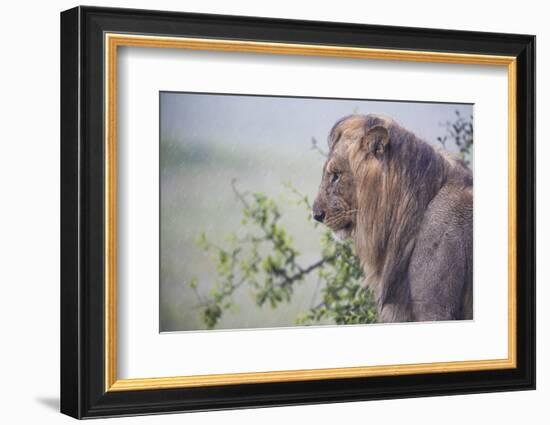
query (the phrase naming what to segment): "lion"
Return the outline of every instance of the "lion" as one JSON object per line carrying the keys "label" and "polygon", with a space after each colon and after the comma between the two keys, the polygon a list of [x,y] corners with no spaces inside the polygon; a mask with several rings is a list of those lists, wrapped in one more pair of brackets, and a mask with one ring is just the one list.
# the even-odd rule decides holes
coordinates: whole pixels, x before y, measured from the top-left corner
{"label": "lion", "polygon": [[329,227],[339,239],[351,239],[365,275],[365,285],[373,291],[376,300],[379,322],[465,320],[473,318],[473,181],[471,172],[464,162],[442,149],[438,149],[424,141],[389,117],[374,114],[345,116],[335,124],[329,135],[329,153],[324,166],[319,191],[313,205],[313,218]]}

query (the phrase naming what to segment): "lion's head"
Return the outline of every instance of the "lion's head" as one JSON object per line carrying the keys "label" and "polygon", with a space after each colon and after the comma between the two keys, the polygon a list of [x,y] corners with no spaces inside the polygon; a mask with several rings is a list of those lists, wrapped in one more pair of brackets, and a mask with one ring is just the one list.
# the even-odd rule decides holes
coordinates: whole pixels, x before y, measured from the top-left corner
{"label": "lion's head", "polygon": [[366,163],[371,163],[372,168],[376,168],[376,164],[380,161],[388,142],[388,132],[387,128],[389,121],[385,118],[378,116],[351,115],[342,119],[335,124],[330,133],[328,142],[329,146],[329,154],[323,168],[322,178],[318,194],[313,205],[313,215],[315,220],[323,223],[331,229],[338,238],[345,239],[350,238],[356,226],[356,219],[358,210],[357,199],[356,170],[352,168],[357,165],[352,160],[351,155],[363,150],[362,160]]}
{"label": "lion's head", "polygon": [[388,249],[403,250],[402,244],[410,240],[420,221],[427,205],[443,184],[450,161],[432,147],[388,117],[374,114],[348,116],[337,122],[331,130],[328,141],[329,153],[323,169],[322,178],[318,194],[313,205],[313,215],[316,220],[325,224],[341,239],[350,238],[354,240],[357,253],[364,265],[368,266],[371,272],[381,271]]}

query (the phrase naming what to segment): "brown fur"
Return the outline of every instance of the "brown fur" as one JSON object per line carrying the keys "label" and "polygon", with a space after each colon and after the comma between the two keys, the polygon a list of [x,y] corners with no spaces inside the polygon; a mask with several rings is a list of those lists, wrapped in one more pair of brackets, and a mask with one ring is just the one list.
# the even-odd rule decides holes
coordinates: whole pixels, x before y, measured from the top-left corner
{"label": "brown fur", "polygon": [[373,114],[349,116],[336,123],[329,137],[329,155],[323,170],[323,176],[317,198],[314,204],[314,215],[332,229],[338,237],[352,239],[366,276],[366,282],[375,292],[379,309],[379,321],[386,322],[404,321],[467,319],[472,318],[472,178],[470,170],[460,161],[424,142],[389,118]]}

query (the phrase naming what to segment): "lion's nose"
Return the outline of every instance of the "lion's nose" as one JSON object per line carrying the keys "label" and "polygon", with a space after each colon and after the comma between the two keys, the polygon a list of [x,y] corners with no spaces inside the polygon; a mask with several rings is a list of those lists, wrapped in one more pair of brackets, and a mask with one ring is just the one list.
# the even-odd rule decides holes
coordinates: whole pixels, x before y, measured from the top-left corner
{"label": "lion's nose", "polygon": [[319,212],[314,212],[313,217],[315,220],[321,223],[324,221],[325,216],[325,212],[323,211]]}
{"label": "lion's nose", "polygon": [[321,223],[324,221],[325,217],[325,212],[323,204],[320,200],[318,196],[314,202],[312,206],[312,208],[313,218],[317,221]]}

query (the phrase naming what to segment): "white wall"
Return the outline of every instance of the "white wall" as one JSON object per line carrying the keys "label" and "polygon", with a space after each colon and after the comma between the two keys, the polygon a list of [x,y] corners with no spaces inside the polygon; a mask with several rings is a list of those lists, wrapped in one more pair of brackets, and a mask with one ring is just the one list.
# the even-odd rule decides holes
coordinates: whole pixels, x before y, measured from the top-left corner
{"label": "white wall", "polygon": [[[0,235],[1,283],[4,290],[0,312],[1,336],[0,364],[1,420],[5,423],[69,423],[70,419],[58,414],[59,342],[59,11],[72,7],[77,3],[57,0],[48,2],[11,1],[3,4],[0,30],[2,35],[0,92],[1,112],[0,174],[2,205],[0,209]],[[548,223],[541,219],[550,215],[550,199],[546,184],[550,179],[550,167],[541,165],[539,160],[550,157],[549,132],[544,118],[550,114],[548,99],[550,67],[550,35],[544,1],[485,2],[465,0],[459,2],[388,0],[379,3],[342,0],[335,2],[281,0],[268,2],[239,0],[136,1],[96,1],[97,5],[295,18],[488,31],[537,34],[539,144],[538,197],[538,390],[534,392],[491,394],[269,409],[131,418],[111,421],[129,423],[179,423],[183,420],[190,424],[228,423],[243,424],[295,422],[334,423],[345,421],[362,423],[457,424],[490,422],[499,424],[528,423],[547,423],[550,416],[546,405],[550,397],[550,351],[549,312],[544,310],[550,299],[549,279],[550,273],[550,248],[542,241],[550,235]]]}

